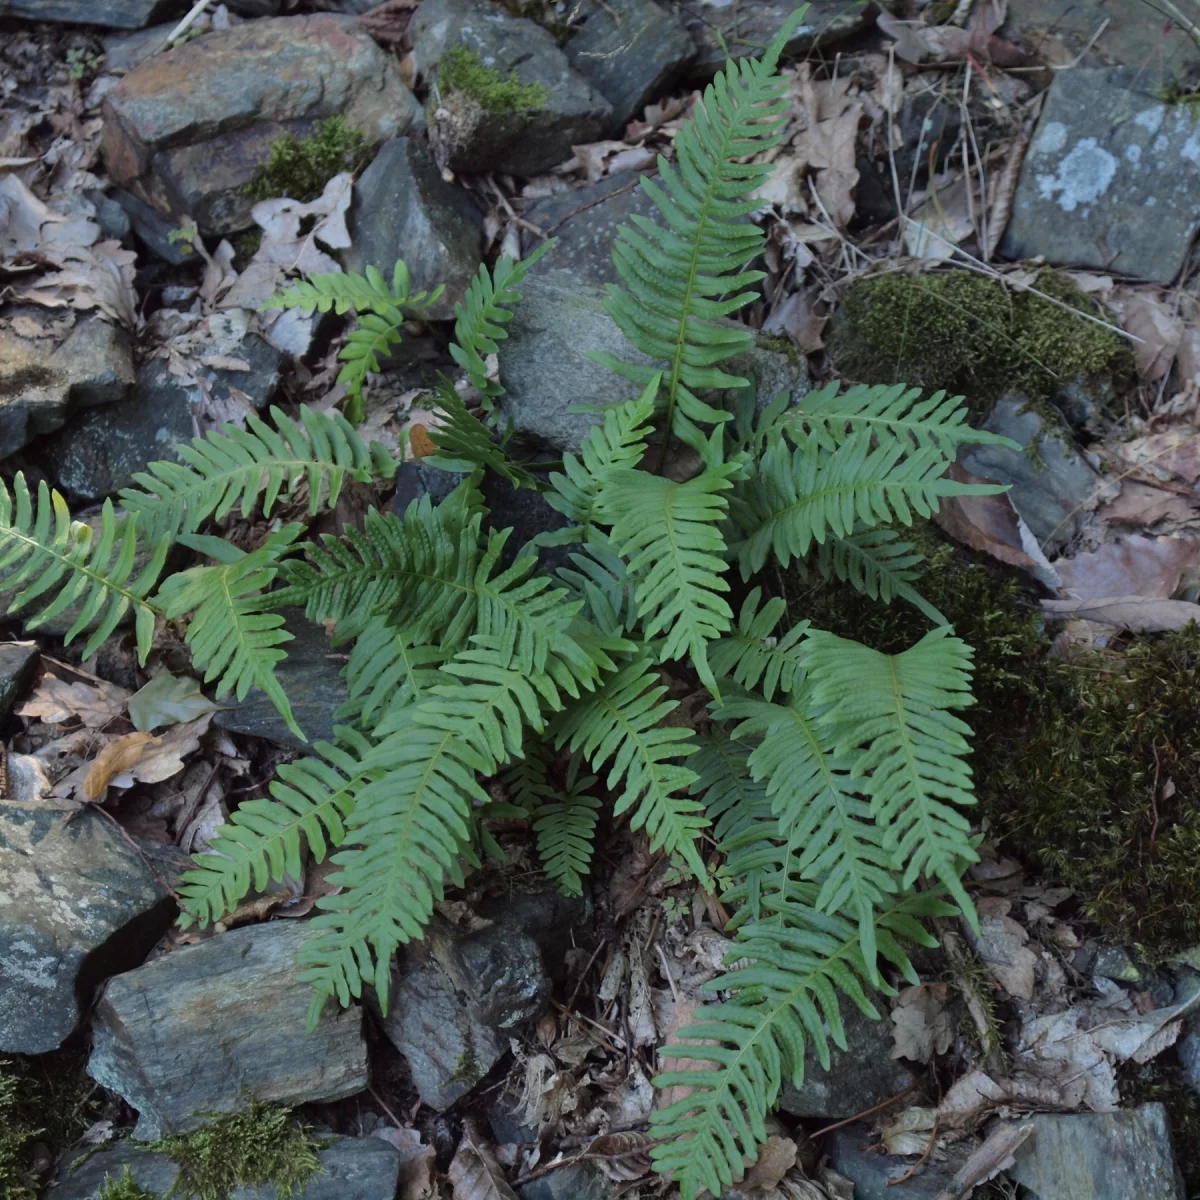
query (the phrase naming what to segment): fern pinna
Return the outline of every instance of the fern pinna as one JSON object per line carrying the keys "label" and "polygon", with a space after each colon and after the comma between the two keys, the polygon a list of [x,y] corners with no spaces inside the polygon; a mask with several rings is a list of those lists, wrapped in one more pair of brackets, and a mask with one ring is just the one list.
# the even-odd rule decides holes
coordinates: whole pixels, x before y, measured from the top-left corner
{"label": "fern pinna", "polygon": [[[431,463],[462,475],[445,501],[416,500],[401,514],[370,509],[361,528],[307,537],[302,516],[331,507],[348,480],[386,486],[397,464],[339,413],[281,414],[197,439],[172,462],[152,463],[92,527],[73,520],[56,493],[0,484],[0,594],[35,623],[80,605],[68,638],[89,632],[89,654],[130,613],[143,659],[159,618],[183,622],[196,665],[220,695],[260,687],[295,725],[274,671],[289,643],[279,609],[300,605],[346,644],[348,693],[335,741],[280,769],[268,796],[241,803],[182,885],[184,921],[215,922],[270,879],[299,874],[304,853],[336,863],[300,968],[314,988],[310,1019],[373,988],[385,1006],[393,952],[421,934],[437,902],[494,843],[483,822],[498,810],[529,820],[547,877],[568,894],[583,891],[603,805],[725,900],[739,966],[710,985],[723,996],[663,1051],[661,1084],[683,1095],[653,1115],[655,1167],[677,1181],[686,1200],[736,1183],[766,1135],[765,1117],[786,1081],[800,1083],[808,1043],[823,1063],[843,1037],[839,996],[874,1016],[871,993],[891,990],[883,968],[913,979],[906,948],[931,941],[922,920],[955,912],[976,919],[960,876],[973,857],[969,731],[971,652],[918,591],[920,556],[897,530],[935,512],[944,497],[996,490],[951,480],[948,469],[962,443],[1004,440],[968,428],[963,399],[902,388],[824,387],[798,400],[747,396],[749,384],[721,366],[754,343],[750,329],[729,319],[753,297],[763,233],[747,217],[784,117],[786,82],[776,67],[798,12],[761,59],[730,64],[706,90],[676,139],[677,160],[642,182],[659,215],[620,230],[606,309],[643,360],[604,360],[642,392],[609,408],[579,449],[546,476],[513,459],[495,424],[501,386],[487,371],[535,256],[481,270],[458,307],[452,356],[472,386],[461,395],[446,381]],[[749,582],[768,565],[836,576],[881,602],[911,604],[930,620],[930,633],[895,656],[824,633]],[[401,263],[390,286],[380,277],[327,276],[294,285],[276,304],[359,312],[345,383],[359,388],[409,312],[421,310]],[[517,548],[490,520],[480,485],[486,471],[542,493],[568,524],[535,540],[564,548],[570,565],[543,574],[537,544]],[[271,522],[261,543],[245,553],[205,530],[234,512]],[[679,441],[697,464],[688,479],[660,470]],[[205,560],[160,581],[172,546]],[[709,707],[698,732],[678,696],[687,690]],[[498,775],[509,799],[498,802],[484,782]]]}

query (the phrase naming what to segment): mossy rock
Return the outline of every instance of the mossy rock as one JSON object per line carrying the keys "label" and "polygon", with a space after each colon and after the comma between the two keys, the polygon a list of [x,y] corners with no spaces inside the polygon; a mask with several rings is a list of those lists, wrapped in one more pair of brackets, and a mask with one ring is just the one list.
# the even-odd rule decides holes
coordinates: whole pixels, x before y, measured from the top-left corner
{"label": "mossy rock", "polygon": [[858,281],[849,290],[831,325],[829,347],[839,373],[853,381],[871,384],[906,384],[966,396],[974,420],[983,419],[993,401],[1008,392],[1021,392],[1036,404],[1052,401],[1082,379],[1094,390],[1115,398],[1133,383],[1133,356],[1125,340],[1087,317],[1102,316],[1100,309],[1065,276],[1046,269],[1038,274],[1035,286],[1062,305],[1028,292],[1016,292],[993,280],[963,271],[916,275],[893,273]]}
{"label": "mossy rock", "polygon": [[[342,172],[359,170],[371,155],[365,137],[350,127],[343,116],[336,115],[316,122],[313,134],[301,139],[291,133],[285,133],[272,144],[268,161],[244,189],[246,196],[255,201],[286,197],[306,204],[320,197],[328,181]],[[237,247],[245,259],[245,245]]]}

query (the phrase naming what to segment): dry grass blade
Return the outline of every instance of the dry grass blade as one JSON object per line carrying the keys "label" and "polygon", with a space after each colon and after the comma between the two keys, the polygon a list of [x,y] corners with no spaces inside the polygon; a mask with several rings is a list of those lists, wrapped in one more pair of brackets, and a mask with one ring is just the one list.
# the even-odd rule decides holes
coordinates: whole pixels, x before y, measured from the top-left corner
{"label": "dry grass blade", "polygon": [[517,1200],[516,1194],[506,1181],[491,1146],[481,1136],[476,1124],[469,1119],[464,1122],[462,1139],[448,1172],[453,1188],[453,1200]]}

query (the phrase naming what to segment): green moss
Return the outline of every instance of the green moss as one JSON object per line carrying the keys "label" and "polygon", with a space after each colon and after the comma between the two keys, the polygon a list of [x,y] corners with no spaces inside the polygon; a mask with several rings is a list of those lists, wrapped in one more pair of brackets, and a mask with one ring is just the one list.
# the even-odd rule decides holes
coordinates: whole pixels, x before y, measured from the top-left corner
{"label": "green moss", "polygon": [[[1133,360],[1127,343],[1115,333],[1029,292],[1013,292],[994,280],[961,271],[921,275],[890,274],[861,281],[850,288],[830,331],[830,347],[841,374],[863,383],[902,383],[967,395],[976,419],[984,414],[992,401],[1008,390],[1020,391],[1036,402],[1048,401],[1064,384],[1079,379],[1107,379],[1122,388],[1132,380]],[[1045,269],[1036,279],[1037,289],[1081,312],[1100,316],[1100,309],[1066,277]]]}
{"label": "green moss", "polygon": [[445,52],[441,60],[438,71],[438,87],[444,98],[458,93],[486,112],[511,112],[539,108],[545,104],[549,95],[548,90],[540,83],[523,84],[514,69],[506,79],[493,69],[485,66],[476,52],[458,43]]}
{"label": "green moss", "polygon": [[473,1087],[482,1077],[484,1073],[475,1051],[469,1030],[468,1029],[465,1048],[450,1078],[450,1082],[463,1082]]}
{"label": "green moss", "polygon": [[336,115],[316,122],[314,134],[303,139],[289,133],[282,136],[273,143],[268,162],[245,188],[245,195],[256,201],[286,196],[297,201],[308,202],[318,198],[331,178],[344,171],[356,171],[364,165],[370,151],[362,135],[350,128],[343,116]]}
{"label": "green moss", "polygon": [[0,1195],[9,1200],[36,1200],[37,1194],[36,1180],[29,1171],[26,1154],[27,1148],[43,1131],[38,1127],[31,1125],[23,1114],[20,1101],[21,1081],[12,1071],[10,1062],[0,1060]]}
{"label": "green moss", "polygon": [[98,1195],[97,1200],[158,1200],[157,1195],[139,1187],[129,1167],[125,1166],[121,1178],[114,1180],[111,1176],[106,1174],[105,1180]]}
{"label": "green moss", "polygon": [[190,1133],[170,1136],[148,1147],[168,1155],[179,1164],[181,1172],[172,1194],[180,1196],[193,1196],[200,1200],[223,1200],[238,1186],[259,1187],[273,1184],[281,1197],[294,1195],[321,1169],[317,1153],[320,1147],[307,1128],[287,1110],[250,1100],[246,1111],[215,1116],[209,1125]]}

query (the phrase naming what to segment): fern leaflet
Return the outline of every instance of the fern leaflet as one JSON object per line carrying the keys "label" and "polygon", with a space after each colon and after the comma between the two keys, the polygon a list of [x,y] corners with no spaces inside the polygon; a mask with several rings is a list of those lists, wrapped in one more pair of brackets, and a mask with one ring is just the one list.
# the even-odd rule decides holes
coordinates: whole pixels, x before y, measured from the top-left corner
{"label": "fern leaflet", "polygon": [[747,690],[760,690],[769,702],[778,690],[787,693],[800,685],[805,673],[804,639],[810,624],[804,620],[778,638],[773,631],[786,611],[786,601],[773,596],[759,609],[761,589],[756,587],[749,593],[741,609],[736,630],[714,643],[710,649],[710,662],[714,673],[730,678]]}
{"label": "fern leaflet", "polygon": [[818,546],[815,558],[817,569],[826,580],[835,577],[851,585],[874,600],[890,603],[897,598],[905,599],[938,626],[948,623],[940,611],[921,596],[912,585],[920,575],[914,568],[925,559],[908,542],[899,541],[896,531],[888,529],[859,530],[843,538],[831,538]]}

